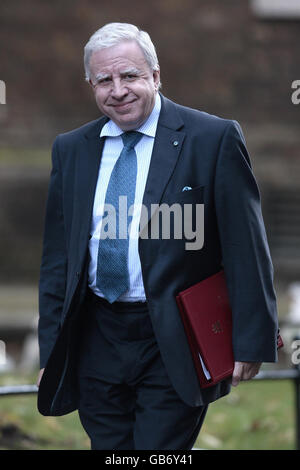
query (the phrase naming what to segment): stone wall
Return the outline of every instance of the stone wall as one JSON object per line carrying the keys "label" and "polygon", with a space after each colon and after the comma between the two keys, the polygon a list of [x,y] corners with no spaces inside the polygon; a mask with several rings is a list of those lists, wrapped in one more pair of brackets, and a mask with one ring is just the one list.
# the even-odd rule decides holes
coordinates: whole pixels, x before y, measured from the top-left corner
{"label": "stone wall", "polygon": [[1,126],[1,142],[20,143],[43,142],[49,144],[56,132],[68,129],[99,116],[89,88],[85,82],[82,61],[83,48],[90,35],[100,26],[110,21],[126,21],[135,23],[150,33],[156,45],[160,61],[164,94],[184,104],[226,117],[238,119],[245,126],[251,125],[259,127],[271,123],[278,125],[294,125],[299,122],[300,109],[291,104],[291,82],[298,78],[300,61],[297,44],[300,31],[300,21],[262,21],[254,16],[250,8],[250,1],[230,0],[223,2],[219,0],[154,0],[150,3],[134,0],[128,3],[118,0],[113,2],[93,0],[43,2],[39,0],[13,1],[2,0],[0,6],[0,77],[7,85],[7,110]]}

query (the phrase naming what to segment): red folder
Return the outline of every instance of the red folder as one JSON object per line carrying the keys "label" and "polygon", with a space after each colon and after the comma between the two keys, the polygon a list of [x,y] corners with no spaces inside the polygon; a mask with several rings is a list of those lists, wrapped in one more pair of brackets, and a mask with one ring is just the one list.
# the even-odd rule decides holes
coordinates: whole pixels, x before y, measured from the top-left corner
{"label": "red folder", "polygon": [[[214,385],[224,379],[229,378],[232,374],[234,366],[234,361],[232,345],[232,315],[224,272],[223,270],[179,293],[176,297],[177,304],[181,315],[188,341],[190,346],[199,380],[201,388],[205,388]],[[283,346],[281,337],[278,332],[277,343],[278,348]]]}
{"label": "red folder", "polygon": [[[230,305],[225,280],[224,272],[221,271],[216,274],[179,293],[176,297],[177,302],[193,357],[200,384],[202,388],[211,386],[232,375],[234,364],[232,345],[232,318]],[[204,372],[203,365],[207,369],[208,374]],[[209,374],[211,378],[207,378]],[[199,352],[201,356],[200,360]]]}

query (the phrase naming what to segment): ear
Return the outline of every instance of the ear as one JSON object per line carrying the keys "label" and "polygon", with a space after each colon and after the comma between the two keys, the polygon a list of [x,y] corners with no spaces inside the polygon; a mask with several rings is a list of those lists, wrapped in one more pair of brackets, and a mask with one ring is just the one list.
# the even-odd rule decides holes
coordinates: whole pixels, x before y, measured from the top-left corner
{"label": "ear", "polygon": [[96,88],[91,79],[90,78],[88,82],[94,97],[96,96]]}
{"label": "ear", "polygon": [[155,88],[158,89],[160,81],[160,70],[156,70],[158,71],[153,71],[153,77]]}

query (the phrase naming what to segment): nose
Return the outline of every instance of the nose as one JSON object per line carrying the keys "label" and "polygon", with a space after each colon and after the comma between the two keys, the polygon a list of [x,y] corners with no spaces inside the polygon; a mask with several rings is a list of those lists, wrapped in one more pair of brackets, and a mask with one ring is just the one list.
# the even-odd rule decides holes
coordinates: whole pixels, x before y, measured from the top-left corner
{"label": "nose", "polygon": [[128,94],[128,90],[127,88],[121,80],[117,79],[115,79],[114,81],[113,79],[111,94],[112,98],[116,99],[117,100],[121,100]]}

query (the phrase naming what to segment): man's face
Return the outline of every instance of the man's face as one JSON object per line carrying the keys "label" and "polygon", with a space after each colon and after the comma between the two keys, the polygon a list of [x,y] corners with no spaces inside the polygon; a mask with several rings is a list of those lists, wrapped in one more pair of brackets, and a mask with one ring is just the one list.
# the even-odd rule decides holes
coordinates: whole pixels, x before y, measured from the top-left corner
{"label": "man's face", "polygon": [[159,83],[160,71],[152,71],[149,66],[139,45],[134,41],[125,41],[117,45],[94,52],[91,57],[90,61],[91,85],[93,86],[96,102],[101,112],[112,120],[124,131],[132,130],[138,128],[148,117],[152,111],[155,102],[155,98]]}

